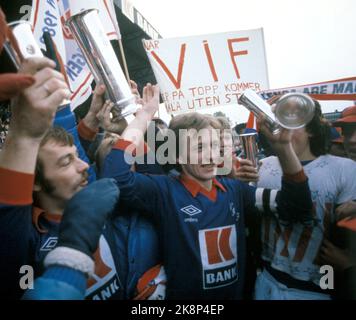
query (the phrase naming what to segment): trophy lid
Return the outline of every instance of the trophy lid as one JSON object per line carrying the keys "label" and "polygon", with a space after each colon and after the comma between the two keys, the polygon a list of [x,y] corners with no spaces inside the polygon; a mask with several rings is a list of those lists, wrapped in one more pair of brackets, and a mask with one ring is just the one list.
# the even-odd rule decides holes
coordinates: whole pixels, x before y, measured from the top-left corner
{"label": "trophy lid", "polygon": [[276,118],[279,124],[283,127],[289,129],[296,129],[301,128],[308,124],[312,119],[314,115],[314,111],[315,107],[314,101],[307,95],[302,93],[289,93],[284,95],[278,100],[276,104],[275,111]]}

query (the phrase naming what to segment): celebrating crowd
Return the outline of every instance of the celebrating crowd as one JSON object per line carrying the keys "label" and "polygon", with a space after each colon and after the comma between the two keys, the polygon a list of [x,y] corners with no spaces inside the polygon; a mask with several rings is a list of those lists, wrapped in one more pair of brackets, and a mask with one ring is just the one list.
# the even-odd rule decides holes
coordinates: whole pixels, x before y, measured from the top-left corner
{"label": "celebrating crowd", "polygon": [[[119,117],[112,102],[105,100],[105,86],[97,84],[90,107],[84,118],[77,122],[69,104],[63,105],[63,101],[71,97],[64,75],[55,70],[55,63],[47,58],[23,59],[18,74],[0,74],[0,96],[3,101],[11,100],[11,119],[0,155],[0,291],[2,297],[16,299],[216,299],[316,299],[320,300],[356,298],[356,106],[345,108],[340,119],[331,125],[324,119],[318,101],[314,100],[314,117],[304,128],[293,130],[282,128],[278,134],[271,134],[262,116],[258,120],[259,134],[274,154],[261,160],[257,168],[250,160],[236,156],[235,135],[226,120],[199,113],[188,113],[173,117],[168,126],[155,116],[159,106],[159,87],[147,83],[140,97],[135,81],[130,82],[137,103],[142,105],[130,123]],[[345,157],[330,155],[332,126],[340,128]],[[34,283],[21,271],[25,265],[34,270]],[[5,18],[1,15],[1,34],[8,34]],[[331,267],[333,277],[323,272],[324,266]],[[0,51],[5,40],[0,37]]]}

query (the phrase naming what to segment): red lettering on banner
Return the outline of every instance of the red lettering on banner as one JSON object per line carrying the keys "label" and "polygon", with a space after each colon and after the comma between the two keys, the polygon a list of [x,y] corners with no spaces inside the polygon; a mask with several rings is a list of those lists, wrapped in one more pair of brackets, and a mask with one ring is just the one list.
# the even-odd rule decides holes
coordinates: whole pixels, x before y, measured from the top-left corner
{"label": "red lettering on banner", "polygon": [[154,51],[150,51],[153,57],[159,64],[166,73],[168,77],[177,89],[180,89],[181,85],[182,72],[184,61],[186,48],[186,44],[182,44],[181,46],[179,62],[178,69],[177,79],[175,78],[166,65]]}
{"label": "red lettering on banner", "polygon": [[211,54],[209,46],[207,40],[203,40],[204,48],[208,61],[211,73],[215,82],[219,81],[218,80],[218,79],[215,69]]}
{"label": "red lettering on banner", "polygon": [[238,79],[240,79],[240,76],[238,68],[236,64],[235,58],[234,57],[236,56],[245,55],[249,54],[247,50],[239,51],[234,51],[232,44],[236,42],[250,41],[249,40],[248,36],[243,38],[238,38],[228,39],[228,44],[231,60],[234,67],[235,72]]}
{"label": "red lettering on banner", "polygon": [[66,24],[66,21],[71,17],[71,13],[70,10],[68,10],[64,13],[64,17],[63,14],[60,19],[61,19],[61,22],[63,33],[64,38],[68,40],[72,40],[74,39],[69,28]]}
{"label": "red lettering on banner", "polygon": [[144,41],[143,44],[146,50],[149,51],[154,49],[158,49],[159,47],[159,41],[157,40],[153,41]]}

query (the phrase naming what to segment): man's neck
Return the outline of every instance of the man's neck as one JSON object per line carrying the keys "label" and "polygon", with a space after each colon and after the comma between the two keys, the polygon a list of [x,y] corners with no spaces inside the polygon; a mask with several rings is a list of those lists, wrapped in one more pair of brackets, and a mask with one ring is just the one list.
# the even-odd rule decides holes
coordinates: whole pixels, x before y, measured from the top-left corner
{"label": "man's neck", "polygon": [[190,179],[195,181],[201,186],[207,190],[209,191],[211,190],[212,186],[213,179],[207,180],[202,180],[198,179],[195,177],[186,172],[182,171],[184,172],[182,173]]}
{"label": "man's neck", "polygon": [[302,161],[311,161],[317,158],[311,153],[310,148],[306,148],[302,153],[298,154],[297,155],[299,160]]}
{"label": "man's neck", "polygon": [[62,202],[52,198],[45,195],[40,195],[38,198],[38,206],[46,212],[51,214],[58,215],[63,215],[64,208],[64,204]]}

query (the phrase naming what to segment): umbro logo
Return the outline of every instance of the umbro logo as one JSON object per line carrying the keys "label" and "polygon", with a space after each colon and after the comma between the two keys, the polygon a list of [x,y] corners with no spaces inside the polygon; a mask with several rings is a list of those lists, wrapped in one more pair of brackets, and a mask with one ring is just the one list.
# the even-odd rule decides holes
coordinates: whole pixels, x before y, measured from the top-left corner
{"label": "umbro logo", "polygon": [[40,249],[40,251],[50,251],[55,248],[55,245],[56,247],[58,241],[58,237],[49,237]]}
{"label": "umbro logo", "polygon": [[191,205],[184,207],[180,209],[181,211],[190,216],[193,216],[202,212],[201,210],[197,208],[192,205]]}

